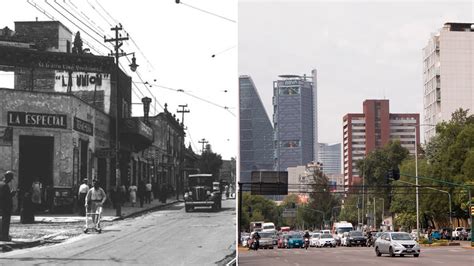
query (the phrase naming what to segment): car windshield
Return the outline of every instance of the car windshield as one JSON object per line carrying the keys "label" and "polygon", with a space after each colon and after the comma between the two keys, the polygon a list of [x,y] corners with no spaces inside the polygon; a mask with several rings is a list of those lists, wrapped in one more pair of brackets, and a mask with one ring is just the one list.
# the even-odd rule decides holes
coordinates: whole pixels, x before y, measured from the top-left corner
{"label": "car windshield", "polygon": [[338,228],[337,231],[338,234],[343,234],[345,232],[349,232],[353,229],[350,227],[346,227],[348,228]]}
{"label": "car windshield", "polygon": [[211,177],[202,177],[196,176],[198,177],[189,177],[189,186],[212,186],[213,178]]}
{"label": "car windshield", "polygon": [[293,234],[295,235],[290,235],[289,238],[296,239],[302,239],[302,236],[298,234]]}
{"label": "car windshield", "polygon": [[411,236],[407,233],[394,233],[391,235],[393,240],[412,240]]}
{"label": "car windshield", "polygon": [[311,236],[314,238],[318,238],[320,234],[318,233],[316,233]]}
{"label": "car windshield", "polygon": [[349,233],[351,234],[349,235],[354,236],[363,236],[362,232],[358,231],[353,231]]}
{"label": "car windshield", "polygon": [[325,234],[321,235],[321,238],[331,238],[333,237],[329,234]]}

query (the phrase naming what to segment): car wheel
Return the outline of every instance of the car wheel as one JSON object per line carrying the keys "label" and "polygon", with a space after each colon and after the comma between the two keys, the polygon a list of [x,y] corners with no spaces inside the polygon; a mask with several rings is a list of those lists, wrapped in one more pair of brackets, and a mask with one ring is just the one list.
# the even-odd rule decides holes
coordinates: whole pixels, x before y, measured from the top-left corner
{"label": "car wheel", "polygon": [[381,252],[380,252],[378,247],[375,248],[376,256],[380,256],[379,257],[382,255]]}
{"label": "car wheel", "polygon": [[414,257],[419,257],[419,254],[414,254]]}
{"label": "car wheel", "polygon": [[391,246],[389,249],[389,253],[391,257],[395,257],[395,253],[394,255],[393,250]]}
{"label": "car wheel", "polygon": [[404,254],[400,254],[400,257],[404,257]]}

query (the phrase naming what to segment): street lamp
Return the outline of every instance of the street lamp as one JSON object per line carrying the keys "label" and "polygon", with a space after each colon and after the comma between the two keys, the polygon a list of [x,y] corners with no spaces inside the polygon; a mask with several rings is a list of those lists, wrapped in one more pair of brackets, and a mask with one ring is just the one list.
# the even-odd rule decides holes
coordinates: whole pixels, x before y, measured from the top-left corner
{"label": "street lamp", "polygon": [[[119,157],[119,150],[120,152],[119,143],[119,120],[120,116],[119,111],[119,105],[120,100],[119,91],[119,80],[120,82],[119,73],[120,75],[119,59],[121,56],[125,56],[133,54],[132,62],[129,66],[131,71],[135,72],[138,66],[136,62],[135,54],[133,53],[127,54],[123,52],[119,52],[120,47],[123,45],[123,41],[129,40],[128,33],[126,37],[122,37],[118,32],[123,30],[121,23],[110,30],[115,31],[115,38],[107,39],[104,35],[104,42],[109,42],[113,44],[115,51],[108,55],[115,57],[116,69],[116,104],[115,109],[116,113],[115,130],[115,165],[116,191],[119,191],[121,184],[120,166]],[[116,216],[121,216],[121,204],[117,204],[116,209]]]}
{"label": "street lamp", "polygon": [[418,148],[417,150],[418,142],[418,127],[423,126],[435,126],[437,125],[427,124],[416,124],[418,125],[414,125],[415,131],[415,162],[416,190],[416,215],[417,231],[418,239],[420,238],[420,234],[419,217],[419,192],[418,187],[419,189],[418,166]]}

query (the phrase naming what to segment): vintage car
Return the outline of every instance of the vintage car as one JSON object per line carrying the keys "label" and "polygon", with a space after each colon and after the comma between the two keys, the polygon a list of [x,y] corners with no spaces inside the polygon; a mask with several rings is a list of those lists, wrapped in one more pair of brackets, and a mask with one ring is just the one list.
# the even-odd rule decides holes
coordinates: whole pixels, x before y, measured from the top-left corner
{"label": "vintage car", "polygon": [[219,188],[218,182],[215,182],[212,174],[194,174],[188,176],[187,188],[184,195],[185,207],[185,211],[188,212],[196,207],[210,207],[216,211],[221,209],[221,194]]}

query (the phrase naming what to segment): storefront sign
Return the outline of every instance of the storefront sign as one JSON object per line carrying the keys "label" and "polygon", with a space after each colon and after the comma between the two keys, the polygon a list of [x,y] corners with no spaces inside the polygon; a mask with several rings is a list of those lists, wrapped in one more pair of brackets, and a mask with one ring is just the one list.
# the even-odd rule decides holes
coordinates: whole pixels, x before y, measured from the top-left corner
{"label": "storefront sign", "polygon": [[82,120],[76,117],[74,117],[73,126],[74,130],[93,136],[93,124],[89,122]]}
{"label": "storefront sign", "polygon": [[35,127],[56,128],[60,128],[67,129],[67,115],[57,114],[44,114],[40,113],[20,112],[8,112],[8,126],[18,126]]}
{"label": "storefront sign", "polygon": [[107,73],[111,73],[115,67],[114,60],[112,57],[108,57],[83,54],[61,53],[56,52],[40,51],[16,47],[0,46],[0,65],[21,67],[34,68],[40,68],[60,70],[75,71]]}
{"label": "storefront sign", "polygon": [[97,151],[96,149],[95,156],[98,158],[114,158],[115,156],[115,150],[111,149],[98,149]]}

